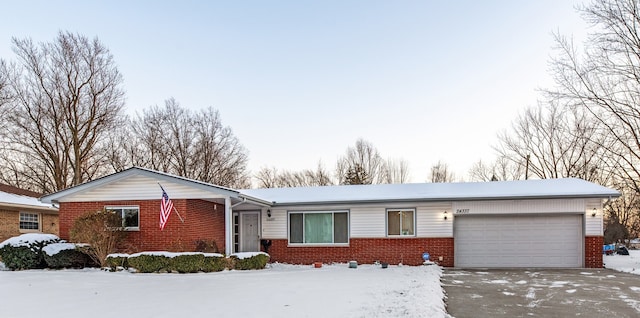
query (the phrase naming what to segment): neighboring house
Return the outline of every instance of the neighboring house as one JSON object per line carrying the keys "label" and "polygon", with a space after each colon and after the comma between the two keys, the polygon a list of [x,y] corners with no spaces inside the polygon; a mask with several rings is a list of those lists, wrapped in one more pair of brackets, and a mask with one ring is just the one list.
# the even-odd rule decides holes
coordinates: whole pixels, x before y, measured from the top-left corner
{"label": "neighboring house", "polygon": [[629,242],[629,248],[636,249],[640,249],[640,238],[635,238],[637,239],[631,239]]}
{"label": "neighboring house", "polygon": [[38,199],[41,194],[7,185],[0,183],[0,242],[23,233],[48,233],[58,235],[58,210],[50,204],[43,204]]}
{"label": "neighboring house", "polygon": [[[236,190],[136,167],[43,197],[42,202],[60,204],[60,236],[67,240],[73,219],[86,212],[105,208],[122,214],[129,233],[128,241],[137,250],[195,249],[196,240],[213,240],[226,253],[268,249],[272,261],[303,264],[357,261],[361,263],[385,262],[417,265],[423,263],[422,254],[427,251],[433,260],[444,266],[469,267],[602,267],[603,222],[602,217],[603,201],[618,197],[619,192],[579,179],[555,179],[499,182],[395,184]],[[159,228],[161,190],[159,184],[165,189],[183,220],[173,213],[163,232]]]}

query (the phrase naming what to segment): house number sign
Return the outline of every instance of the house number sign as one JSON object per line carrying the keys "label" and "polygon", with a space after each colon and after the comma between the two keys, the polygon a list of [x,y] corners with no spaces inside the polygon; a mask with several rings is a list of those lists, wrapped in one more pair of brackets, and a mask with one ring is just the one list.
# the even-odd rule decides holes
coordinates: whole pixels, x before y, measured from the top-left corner
{"label": "house number sign", "polygon": [[456,209],[456,214],[468,214],[470,211],[471,210],[467,208],[465,209]]}

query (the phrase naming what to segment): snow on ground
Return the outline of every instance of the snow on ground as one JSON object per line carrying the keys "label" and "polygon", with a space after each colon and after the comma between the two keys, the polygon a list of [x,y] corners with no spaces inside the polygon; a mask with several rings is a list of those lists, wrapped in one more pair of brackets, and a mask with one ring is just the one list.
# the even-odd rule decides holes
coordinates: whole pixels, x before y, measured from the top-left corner
{"label": "snow on ground", "polygon": [[254,271],[226,271],[214,273],[186,274],[134,274],[126,272],[108,272],[97,270],[59,270],[0,271],[0,303],[2,303],[2,318],[23,317],[35,311],[46,312],[48,318],[88,316],[95,318],[119,316],[143,317],[196,317],[200,316],[235,317],[447,317],[443,301],[444,295],[440,284],[441,268],[437,266],[390,266],[386,269],[371,265],[359,265],[356,269],[348,268],[347,264],[325,265],[321,268],[280,264],[270,264],[267,269]]}
{"label": "snow on ground", "polygon": [[613,269],[618,271],[630,273],[640,275],[640,250],[629,250],[629,255],[603,255],[603,261],[606,268]]}

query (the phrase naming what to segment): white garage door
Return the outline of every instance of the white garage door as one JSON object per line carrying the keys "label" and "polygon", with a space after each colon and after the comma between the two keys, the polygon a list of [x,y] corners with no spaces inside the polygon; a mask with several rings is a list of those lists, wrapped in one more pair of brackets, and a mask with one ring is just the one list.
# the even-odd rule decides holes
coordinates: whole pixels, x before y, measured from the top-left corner
{"label": "white garage door", "polygon": [[466,216],[456,216],[454,221],[455,267],[462,267],[583,267],[583,234],[582,215],[573,215],[485,216]]}

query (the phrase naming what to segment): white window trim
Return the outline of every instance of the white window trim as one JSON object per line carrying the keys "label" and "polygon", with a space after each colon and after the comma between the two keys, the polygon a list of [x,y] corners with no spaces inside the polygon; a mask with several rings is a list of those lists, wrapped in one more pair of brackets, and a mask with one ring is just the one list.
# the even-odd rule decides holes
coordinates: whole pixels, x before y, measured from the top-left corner
{"label": "white window trim", "polygon": [[[41,213],[33,212],[28,212],[20,211],[19,213],[18,224],[19,232],[22,233],[41,233],[42,231],[42,215]],[[29,214],[36,215],[37,217],[38,228],[36,229],[24,229],[20,228],[20,226],[21,218],[23,214]]]}
{"label": "white window trim", "polygon": [[[288,246],[293,247],[348,247],[350,243],[350,228],[351,224],[350,217],[350,210],[315,210],[311,211],[305,210],[294,210],[287,212],[287,236]],[[318,213],[347,213],[347,243],[291,243],[290,230],[290,214],[315,214]],[[303,239],[304,237],[304,227],[303,229]]]}
{"label": "white window trim", "polygon": [[[105,206],[104,208],[105,210],[109,210],[122,209],[120,210],[129,209],[137,209],[138,211],[138,226],[136,227],[124,227],[125,232],[126,231],[139,231],[140,229],[140,207],[136,205],[133,205],[129,206]],[[123,223],[124,221],[124,216],[122,215],[121,216],[123,219]]]}
{"label": "white window trim", "polygon": [[[385,210],[385,233],[387,237],[393,238],[416,237],[417,237],[417,228],[416,224],[417,218],[416,208],[389,208]],[[401,230],[399,235],[395,235],[389,234],[389,222],[388,218],[389,216],[389,212],[400,212],[403,211],[412,211],[413,213],[413,234],[402,234]],[[400,228],[402,228],[402,224],[400,224]]]}

